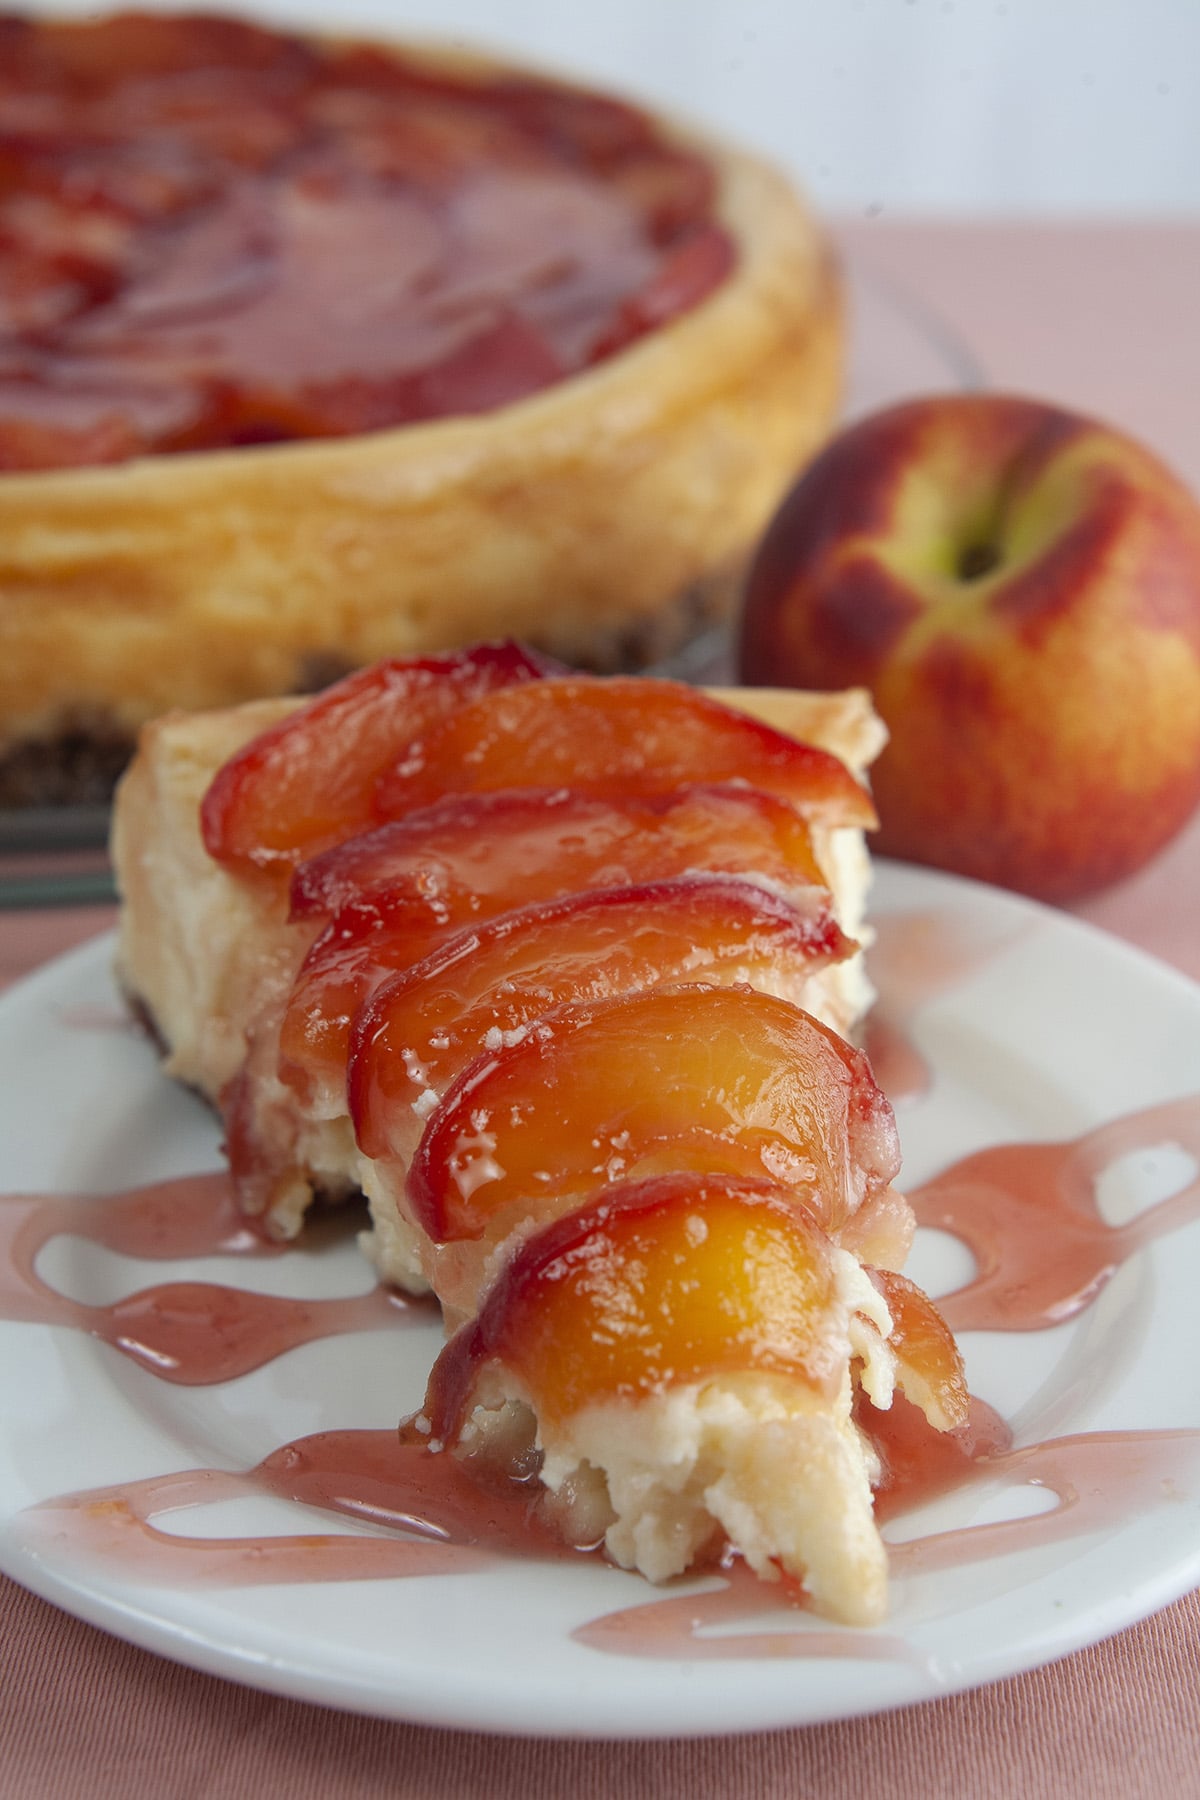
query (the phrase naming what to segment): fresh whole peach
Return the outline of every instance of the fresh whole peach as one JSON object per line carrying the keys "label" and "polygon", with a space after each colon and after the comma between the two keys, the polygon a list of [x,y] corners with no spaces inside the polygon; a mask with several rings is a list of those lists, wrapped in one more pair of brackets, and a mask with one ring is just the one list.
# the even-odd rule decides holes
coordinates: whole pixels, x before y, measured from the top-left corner
{"label": "fresh whole peach", "polygon": [[743,681],[824,689],[866,684],[892,735],[874,773],[881,850],[1058,901],[1069,902],[1134,872],[1170,840],[1200,801],[1200,505],[1149,451],[1114,428],[1029,399],[988,394],[928,396],[871,416],[836,438],[791,490],[765,536],[749,579],[738,650]]}

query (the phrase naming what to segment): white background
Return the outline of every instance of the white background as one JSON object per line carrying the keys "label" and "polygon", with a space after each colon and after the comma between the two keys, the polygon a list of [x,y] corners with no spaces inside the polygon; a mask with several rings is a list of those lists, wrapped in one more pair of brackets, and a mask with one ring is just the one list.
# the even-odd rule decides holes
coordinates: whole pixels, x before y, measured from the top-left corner
{"label": "white background", "polygon": [[874,217],[915,213],[1056,214],[1200,213],[1200,0],[324,0],[246,0],[228,10],[253,10],[275,19],[308,19],[334,31],[358,24],[508,47],[690,113],[770,152],[800,175],[825,209]]}

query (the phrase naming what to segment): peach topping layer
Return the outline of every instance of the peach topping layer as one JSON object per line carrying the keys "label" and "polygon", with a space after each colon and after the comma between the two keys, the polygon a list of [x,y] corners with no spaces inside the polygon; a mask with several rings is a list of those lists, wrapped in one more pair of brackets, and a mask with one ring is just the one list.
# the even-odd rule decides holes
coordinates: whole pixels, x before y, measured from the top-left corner
{"label": "peach topping layer", "polygon": [[878,1617],[886,1562],[870,1512],[875,1455],[853,1420],[857,1390],[884,1407],[898,1383],[940,1431],[960,1424],[966,1400],[958,1352],[933,1306],[899,1274],[913,1219],[893,1184],[900,1161],[894,1118],[864,1056],[818,1015],[851,1016],[833,982],[858,951],[839,917],[849,840],[874,818],[867,790],[837,756],[679,684],[559,676],[507,645],[354,675],[244,747],[214,778],[201,809],[206,851],[271,922],[278,976],[245,1026],[246,1061],[223,1090],[230,1158],[247,1208],[290,1207],[331,1168],[361,1184],[372,1207],[371,1254],[392,1279],[433,1286],[457,1332],[433,1373],[424,1422],[436,1447],[471,1458],[540,1458],[546,1489],[572,1542],[604,1536],[615,1559],[657,1578],[685,1567],[723,1534],[766,1577],[786,1570],[836,1617]]}
{"label": "peach topping layer", "polygon": [[482,1054],[452,1086],[427,1126],[408,1174],[408,1203],[419,1224],[437,1241],[483,1235],[497,1216],[515,1207],[540,1221],[558,1214],[612,1182],[656,1166],[711,1169],[773,1178],[804,1201],[826,1229],[834,1230],[898,1172],[899,1153],[893,1116],[861,1053],[791,1003],[749,988],[717,988],[695,982],[565,1006],[539,1020],[518,1042]]}
{"label": "peach topping layer", "polygon": [[646,114],[613,98],[482,62],[281,32],[219,16],[165,16],[151,9],[98,19],[57,20],[0,15],[0,130],[5,150],[0,219],[0,469],[71,467],[145,454],[330,437],[492,410],[587,368],[702,300],[733,267],[735,245],[716,217],[716,174],[706,157],[664,136]]}
{"label": "peach topping layer", "polygon": [[458,796],[347,842],[299,869],[290,889],[293,920],[330,916],[301,965],[283,1020],[281,1076],[301,1093],[315,1081],[342,1080],[354,1013],[386,974],[411,967],[454,933],[525,907],[583,891],[702,874],[746,871],[788,894],[803,919],[806,939],[832,954],[845,948],[805,823],[786,802],[750,789],[690,787],[654,796],[592,796],[561,789]]}
{"label": "peach topping layer", "polygon": [[595,1400],[644,1394],[748,1368],[788,1375],[827,1395],[835,1389],[842,1372],[827,1327],[838,1302],[831,1242],[787,1187],[766,1181],[675,1172],[617,1186],[602,1200],[578,1209],[524,1243],[494,1284],[477,1319],[463,1329],[431,1384],[431,1425],[439,1435],[453,1436],[466,1411],[466,1385],[481,1362],[500,1356],[536,1400],[542,1417],[561,1421]]}
{"label": "peach topping layer", "polygon": [[201,825],[206,848],[217,860],[234,869],[292,867],[374,823],[374,789],[379,778],[415,738],[463,702],[497,687],[542,676],[551,665],[511,643],[501,643],[445,655],[385,661],[345,679],[250,743],[221,769],[202,802]]}
{"label": "peach topping layer", "polygon": [[460,934],[414,967],[390,978],[357,1013],[348,1062],[347,1091],[358,1144],[374,1160],[411,1157],[428,1100],[436,1098],[476,1057],[517,1041],[540,1017],[571,1001],[593,1001],[682,979],[770,987],[784,958],[804,967],[848,954],[853,947],[833,921],[806,919],[792,903],[741,878],[715,876],[591,890],[507,914]]}
{"label": "peach topping layer", "polygon": [[670,683],[623,677],[601,682],[577,677],[487,695],[456,710],[418,742],[379,782],[375,801],[381,817],[401,814],[447,793],[566,785],[579,792],[657,793],[682,783],[738,780],[789,800],[804,818],[830,816],[861,827],[877,823],[868,794],[837,758],[818,748],[798,742],[691,689]]}
{"label": "peach topping layer", "polygon": [[[660,1392],[663,1388],[753,1370],[790,1376],[818,1393],[833,1394],[843,1373],[827,1328],[841,1305],[833,1242],[790,1188],[762,1179],[678,1171],[623,1183],[525,1240],[493,1285],[477,1317],[452,1338],[431,1379],[427,1411],[432,1431],[451,1439],[462,1426],[481,1367],[501,1357],[547,1417],[560,1420],[597,1401]],[[935,1389],[949,1426],[962,1424],[967,1416],[960,1358],[932,1302],[903,1276],[872,1270],[869,1274],[892,1310],[899,1379]]]}

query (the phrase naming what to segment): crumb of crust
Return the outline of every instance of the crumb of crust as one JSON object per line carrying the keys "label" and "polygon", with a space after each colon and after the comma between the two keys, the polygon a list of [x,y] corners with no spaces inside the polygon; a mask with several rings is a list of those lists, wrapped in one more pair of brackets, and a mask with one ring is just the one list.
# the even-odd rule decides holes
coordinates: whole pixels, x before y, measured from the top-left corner
{"label": "crumb of crust", "polygon": [[83,716],[63,721],[54,737],[17,742],[0,755],[0,808],[21,809],[101,806],[110,801],[116,782],[135,750],[134,737],[108,718]]}

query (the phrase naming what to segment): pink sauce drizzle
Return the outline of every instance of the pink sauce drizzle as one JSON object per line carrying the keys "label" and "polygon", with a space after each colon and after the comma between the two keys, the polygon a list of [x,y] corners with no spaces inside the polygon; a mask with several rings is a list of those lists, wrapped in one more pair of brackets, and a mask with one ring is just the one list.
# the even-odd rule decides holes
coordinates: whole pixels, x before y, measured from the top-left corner
{"label": "pink sauce drizzle", "polygon": [[379,1286],[366,1294],[343,1299],[304,1300],[260,1294],[211,1283],[180,1282],[151,1286],[106,1306],[90,1306],[61,1295],[38,1276],[35,1263],[40,1250],[56,1235],[79,1236],[122,1254],[150,1259],[277,1254],[281,1247],[258,1235],[236,1209],[227,1175],[218,1173],[170,1180],[103,1200],[16,1196],[0,1199],[0,1317],[83,1330],[114,1347],[160,1378],[181,1385],[213,1385],[250,1372],[291,1349],[330,1335],[384,1327],[408,1316],[414,1321],[428,1317],[428,1309]]}
{"label": "pink sauce drizzle", "polygon": [[573,1631],[573,1639],[598,1651],[624,1656],[697,1660],[812,1658],[901,1662],[926,1667],[929,1659],[907,1640],[881,1633],[815,1626],[797,1609],[794,1627],[703,1635],[738,1620],[760,1616],[773,1605],[782,1610],[794,1597],[782,1588],[770,1589],[742,1563],[736,1563],[723,1573],[723,1586],[709,1592],[677,1594],[613,1611]]}
{"label": "pink sauce drizzle", "polygon": [[[182,1587],[376,1579],[465,1572],[495,1564],[504,1554],[563,1559],[573,1554],[541,1519],[537,1489],[509,1482],[499,1491],[480,1484],[454,1457],[430,1455],[422,1441],[394,1430],[324,1432],[284,1445],[247,1473],[195,1470],[54,1498],[24,1514],[25,1541],[32,1549],[54,1544],[96,1559],[134,1581]],[[263,1493],[385,1528],[392,1536],[307,1534],[294,1536],[213,1538],[164,1532],[151,1522],[160,1514]]]}
{"label": "pink sauce drizzle", "polygon": [[1049,1545],[1097,1531],[1115,1529],[1154,1503],[1184,1497],[1183,1475],[1194,1476],[1200,1457],[1200,1429],[1095,1432],[1054,1439],[981,1460],[972,1472],[971,1481],[999,1476],[1054,1492],[1059,1504],[1035,1516],[970,1526],[918,1538],[890,1549],[889,1559],[893,1574],[904,1575],[952,1568],[1040,1545]]}
{"label": "pink sauce drizzle", "polygon": [[[29,1542],[102,1559],[139,1580],[188,1585],[364,1579],[466,1571],[511,1554],[570,1557],[542,1516],[536,1485],[481,1486],[449,1455],[432,1455],[413,1434],[350,1431],[319,1434],[284,1446],[247,1473],[200,1470],[52,1499],[23,1515]],[[0,1317],[77,1326],[113,1343],[156,1377],[176,1381],[221,1381],[321,1335],[404,1323],[411,1307],[380,1291],[346,1301],[291,1301],[192,1282],[149,1288],[109,1307],[86,1307],[61,1297],[35,1274],[35,1256],[52,1236],[66,1232],[143,1258],[268,1254],[275,1250],[236,1216],[223,1175],[171,1181],[103,1201],[41,1197],[0,1201]],[[1200,1096],[1118,1119],[1073,1143],[1005,1146],[973,1154],[914,1195],[920,1219],[961,1235],[978,1259],[980,1275],[943,1304],[955,1326],[1029,1330],[1070,1317],[1089,1303],[1121,1262],[1151,1240],[1200,1216],[1200,1177],[1122,1228],[1105,1226],[1096,1205],[1095,1180],[1116,1157],[1170,1142],[1200,1157]],[[925,1536],[890,1550],[899,1574],[946,1568],[1119,1525],[1149,1505],[1172,1498],[1200,1459],[1200,1430],[1101,1432],[1012,1449],[1004,1423],[979,1404],[964,1431],[940,1438],[900,1399],[889,1412],[863,1419],[879,1443],[886,1474],[877,1499],[881,1521],[965,1484],[995,1479],[1044,1487],[1058,1497],[1050,1513]],[[703,1633],[796,1599],[791,1588],[763,1588],[735,1562],[709,1593],[664,1596],[589,1622],[575,1636],[598,1650],[655,1657],[842,1657],[922,1661],[903,1640],[798,1623],[797,1630]],[[389,1536],[312,1535],[218,1539],[165,1532],[152,1523],[157,1514],[252,1493],[266,1493],[366,1522]]]}
{"label": "pink sauce drizzle", "polygon": [[[1117,1119],[1072,1142],[1004,1145],[974,1153],[909,1195],[920,1224],[944,1229],[961,1239],[975,1256],[978,1273],[967,1286],[938,1300],[939,1309],[953,1329],[1037,1330],[1063,1322],[1089,1306],[1123,1261],[1152,1240],[1200,1218],[1200,1096],[1192,1096]],[[1105,1170],[1122,1156],[1170,1143],[1183,1149],[1196,1160],[1198,1173],[1181,1189],[1124,1226],[1107,1226],[1098,1209],[1096,1183]]]}

